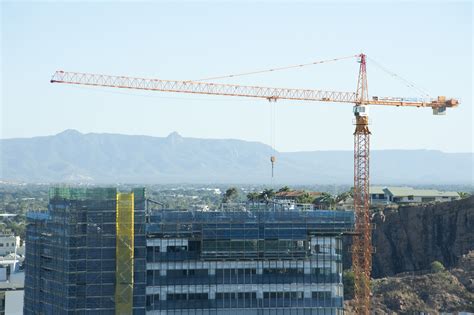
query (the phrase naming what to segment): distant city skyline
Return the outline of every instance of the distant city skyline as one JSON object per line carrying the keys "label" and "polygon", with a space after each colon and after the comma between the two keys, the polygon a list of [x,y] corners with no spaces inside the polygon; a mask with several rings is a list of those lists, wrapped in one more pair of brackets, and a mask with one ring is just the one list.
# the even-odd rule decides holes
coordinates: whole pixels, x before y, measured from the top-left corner
{"label": "distant city skyline", "polygon": [[[472,4],[466,1],[458,3],[367,3],[363,4],[259,3],[190,3],[177,4],[169,2],[147,3],[1,3],[1,43],[2,49],[1,120],[0,139],[58,134],[68,128],[82,132],[131,134],[164,137],[175,131],[184,137],[234,139],[271,143],[271,114],[269,102],[249,99],[86,88],[50,84],[49,80],[54,71],[60,70],[187,80],[309,62],[365,52],[369,56],[368,67],[369,95],[418,97],[417,93],[376,66],[374,60],[390,70],[428,90],[432,96],[443,95],[459,98],[461,102],[459,108],[448,110],[446,116],[432,116],[431,109],[371,108],[372,149],[432,149],[447,152],[473,152],[472,67]],[[351,150],[353,146],[352,108],[350,104],[335,104],[281,101],[276,103],[275,147],[279,151]],[[351,91],[355,90],[359,65],[355,59],[313,66],[302,69],[217,81],[225,83]]]}

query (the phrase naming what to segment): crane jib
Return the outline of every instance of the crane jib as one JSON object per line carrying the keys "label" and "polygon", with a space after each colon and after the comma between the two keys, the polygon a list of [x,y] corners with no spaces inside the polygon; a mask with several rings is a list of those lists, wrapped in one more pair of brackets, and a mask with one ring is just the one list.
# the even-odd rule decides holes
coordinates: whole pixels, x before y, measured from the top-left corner
{"label": "crane jib", "polygon": [[[203,82],[151,79],[121,76],[116,76],[97,74],[57,71],[51,79],[51,83],[60,83],[101,87],[120,88],[155,91],[200,94],[230,96],[260,98],[271,100],[288,100],[311,101],[329,102],[350,103],[356,103],[356,93],[352,92],[328,91],[308,89],[282,88],[225,84]],[[404,106],[437,108],[444,107],[453,107],[457,105],[457,101],[451,100],[441,103],[436,99],[425,99],[378,97],[373,97],[363,103],[367,105]]]}

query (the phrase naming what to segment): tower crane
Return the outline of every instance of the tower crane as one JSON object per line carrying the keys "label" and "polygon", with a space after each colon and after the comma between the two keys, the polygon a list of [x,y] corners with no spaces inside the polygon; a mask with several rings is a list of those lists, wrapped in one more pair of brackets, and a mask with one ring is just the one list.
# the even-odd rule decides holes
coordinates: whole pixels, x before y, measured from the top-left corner
{"label": "tower crane", "polygon": [[[369,184],[369,152],[370,136],[368,110],[368,106],[427,107],[432,109],[435,115],[444,115],[447,108],[456,107],[460,102],[456,99],[449,99],[443,96],[435,98],[423,99],[396,97],[369,97],[368,91],[365,53],[350,57],[357,57],[360,65],[356,92],[327,91],[308,89],[281,88],[213,83],[201,81],[186,81],[151,79],[134,77],[59,71],[55,71],[50,83],[58,83],[102,87],[184,93],[259,98],[273,102],[279,100],[312,101],[338,103],[352,103],[355,117],[354,146],[354,193],[355,229],[352,248],[352,266],[355,277],[355,307],[357,314],[369,315],[370,311],[370,277],[372,265],[372,231],[369,212],[370,203]],[[275,160],[272,156],[272,165]],[[292,67],[284,67],[277,70]]]}

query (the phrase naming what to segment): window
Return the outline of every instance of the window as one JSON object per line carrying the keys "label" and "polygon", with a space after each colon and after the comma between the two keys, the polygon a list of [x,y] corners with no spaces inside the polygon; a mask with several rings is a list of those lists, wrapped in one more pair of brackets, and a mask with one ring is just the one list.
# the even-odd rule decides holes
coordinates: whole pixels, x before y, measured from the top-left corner
{"label": "window", "polygon": [[216,273],[215,273],[217,277],[226,277],[235,276],[242,277],[246,276],[255,275],[256,273],[256,269],[252,268],[239,268],[235,269],[231,268],[228,268],[224,269],[216,269]]}
{"label": "window", "polygon": [[312,268],[312,273],[316,275],[330,275],[331,273],[331,268],[329,267],[322,267],[318,268]]}
{"label": "window", "polygon": [[199,241],[189,241],[188,246],[189,244],[189,251],[200,251],[201,247],[201,242]]}
{"label": "window", "polygon": [[208,270],[206,269],[177,269],[175,270],[168,270],[167,272],[167,276],[171,277],[175,277],[192,276],[207,276],[208,274]]}
{"label": "window", "polygon": [[4,247],[4,244],[2,243],[0,243],[0,247]]}
{"label": "window", "polygon": [[304,295],[302,291],[297,291],[299,292],[290,292],[289,294],[291,299],[303,299]]}
{"label": "window", "polygon": [[216,293],[216,294],[215,298],[219,300],[224,300],[235,299],[235,293]]}
{"label": "window", "polygon": [[172,294],[168,294],[167,296],[167,300],[185,300],[187,299],[187,295],[185,293],[177,294],[179,293],[176,293]]}
{"label": "window", "polygon": [[256,292],[245,292],[244,295],[244,299],[248,300],[250,299],[254,299],[258,298],[256,296]]}
{"label": "window", "polygon": [[189,293],[188,296],[188,300],[208,300],[208,294],[206,293]]}
{"label": "window", "polygon": [[284,274],[288,275],[303,274],[304,272],[303,268],[264,268],[263,270],[263,274],[272,274],[276,275],[279,274],[283,275]]}
{"label": "window", "polygon": [[317,292],[312,292],[312,297],[313,299],[322,300],[326,300],[331,299],[331,292],[329,291],[315,291]]}
{"label": "window", "polygon": [[303,292],[297,291],[299,292],[264,292],[263,294],[263,298],[266,299],[278,299],[289,298],[294,300],[303,299],[304,295]]}
{"label": "window", "polygon": [[168,246],[167,248],[167,252],[182,252],[187,251],[187,246]]}
{"label": "window", "polygon": [[146,306],[150,306],[154,304],[154,303],[158,303],[160,299],[159,296],[159,294],[155,294],[153,295],[147,295],[146,298]]}
{"label": "window", "polygon": [[409,195],[411,196],[408,196],[408,200],[410,200],[410,201],[414,200],[414,196],[413,195]]}
{"label": "window", "polygon": [[318,254],[319,253],[330,253],[331,251],[331,245],[329,244],[316,244],[314,247],[314,252]]}

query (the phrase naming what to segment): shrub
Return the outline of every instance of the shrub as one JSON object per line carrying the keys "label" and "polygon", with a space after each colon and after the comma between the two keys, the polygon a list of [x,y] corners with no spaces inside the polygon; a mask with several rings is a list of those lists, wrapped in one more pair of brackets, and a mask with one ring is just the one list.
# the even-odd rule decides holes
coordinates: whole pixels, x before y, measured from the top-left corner
{"label": "shrub", "polygon": [[349,300],[354,298],[354,272],[350,270],[345,270],[343,273],[343,278],[344,294],[344,298],[345,300]]}
{"label": "shrub", "polygon": [[445,267],[444,266],[441,262],[437,261],[433,261],[430,266],[433,273],[437,273],[445,271]]}

